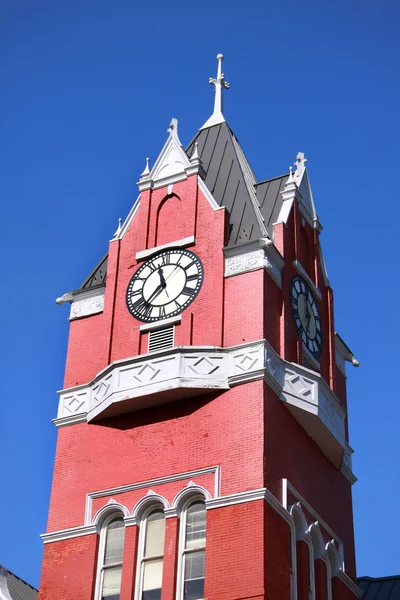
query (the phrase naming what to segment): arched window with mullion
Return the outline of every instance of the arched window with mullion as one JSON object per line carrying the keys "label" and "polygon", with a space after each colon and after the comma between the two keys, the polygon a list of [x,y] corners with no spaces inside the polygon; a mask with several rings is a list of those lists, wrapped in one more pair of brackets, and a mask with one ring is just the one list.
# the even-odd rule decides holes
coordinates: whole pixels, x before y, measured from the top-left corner
{"label": "arched window with mullion", "polygon": [[125,525],[122,516],[113,515],[106,520],[103,525],[100,536],[98,579],[98,591],[97,598],[100,600],[119,600],[120,596],[123,554],[125,534]]}
{"label": "arched window with mullion", "polygon": [[206,510],[204,501],[200,500],[194,500],[187,508],[184,512],[184,545],[182,558],[183,560],[183,600],[198,600],[204,598],[204,575],[205,559],[206,537]]}
{"label": "arched window with mullion", "polygon": [[153,507],[146,512],[141,522],[140,540],[139,589],[136,596],[137,600],[161,600],[162,577],[163,569],[165,530],[165,516],[162,509]]}

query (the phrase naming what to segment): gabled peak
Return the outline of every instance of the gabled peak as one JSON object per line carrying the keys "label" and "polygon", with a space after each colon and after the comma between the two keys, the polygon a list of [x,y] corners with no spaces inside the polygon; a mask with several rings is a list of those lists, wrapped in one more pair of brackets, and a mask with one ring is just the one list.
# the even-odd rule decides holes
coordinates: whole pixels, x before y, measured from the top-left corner
{"label": "gabled peak", "polygon": [[300,204],[306,212],[306,216],[310,217],[310,224],[320,229],[322,229],[321,225],[319,224],[318,217],[316,212],[312,193],[307,171],[305,164],[307,160],[302,152],[298,152],[294,165],[296,166],[296,171],[293,172],[292,167],[289,167],[289,178],[285,181],[284,192],[284,199],[290,199],[291,195],[295,194],[296,190],[299,192],[298,197]]}
{"label": "gabled peak", "polygon": [[224,75],[222,72],[222,62],[224,58],[223,54],[218,54],[217,57],[218,62],[217,77],[208,79],[210,84],[214,85],[215,89],[214,110],[212,115],[207,121],[200,129],[204,129],[224,122],[225,120],[223,113],[223,89],[230,89],[230,84],[225,81]]}
{"label": "gabled peak", "polygon": [[188,176],[198,172],[201,167],[200,161],[195,151],[191,159],[188,156],[184,150],[178,136],[178,123],[177,119],[172,119],[168,131],[169,135],[153,167],[150,170],[149,159],[146,159],[146,165],[144,170],[141,175],[138,185],[140,191],[162,187],[187,178]]}

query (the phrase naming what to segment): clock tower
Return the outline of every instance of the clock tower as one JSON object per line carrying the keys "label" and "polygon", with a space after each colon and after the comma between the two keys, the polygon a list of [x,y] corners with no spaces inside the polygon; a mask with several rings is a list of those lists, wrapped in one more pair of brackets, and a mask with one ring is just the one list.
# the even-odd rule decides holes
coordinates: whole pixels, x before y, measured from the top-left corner
{"label": "clock tower", "polygon": [[321,225],[315,210],[304,154],[298,152],[294,169],[282,176],[257,180],[233,131],[224,119],[222,102],[227,83],[222,72],[222,54],[218,56],[214,111],[185,149],[179,140],[177,120],[172,120],[164,146],[153,166],[147,161],[138,183],[139,197],[109,243],[108,251],[79,288],[57,299],[58,304],[70,303],[70,330],[64,382],[55,423],[58,437],[47,531],[42,537],[45,546],[39,600],[352,600],[357,597],[351,489],[355,480],[351,466],[346,397],[346,364],[358,362],[335,329],[333,295],[320,244]]}

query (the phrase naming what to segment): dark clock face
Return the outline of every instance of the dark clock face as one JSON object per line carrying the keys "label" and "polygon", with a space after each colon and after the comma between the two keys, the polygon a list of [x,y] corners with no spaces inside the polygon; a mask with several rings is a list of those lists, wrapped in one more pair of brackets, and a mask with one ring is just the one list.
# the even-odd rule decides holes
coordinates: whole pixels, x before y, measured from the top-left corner
{"label": "dark clock face", "polygon": [[127,289],[126,298],[127,307],[131,314],[137,319],[144,322],[153,322],[179,314],[193,301],[199,292],[203,281],[203,268],[200,259],[193,253],[187,250],[176,249],[161,252],[141,265],[130,281]]}
{"label": "dark clock face", "polygon": [[323,339],[321,321],[319,311],[315,300],[311,290],[302,277],[296,276],[291,280],[290,289],[290,302],[292,315],[297,331],[299,337],[305,346],[313,356],[317,358],[321,355],[323,346]]}

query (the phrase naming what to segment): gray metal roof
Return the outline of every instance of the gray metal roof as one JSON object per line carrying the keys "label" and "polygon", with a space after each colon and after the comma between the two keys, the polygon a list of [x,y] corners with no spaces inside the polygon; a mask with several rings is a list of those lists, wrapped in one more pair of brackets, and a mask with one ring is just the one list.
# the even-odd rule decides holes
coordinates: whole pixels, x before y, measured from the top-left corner
{"label": "gray metal roof", "polygon": [[362,591],[360,598],[360,600],[400,600],[400,574],[399,576],[381,577],[382,578],[362,577],[358,578],[357,583]]}
{"label": "gray metal roof", "polygon": [[77,291],[81,291],[105,285],[106,281],[107,266],[108,260],[108,253],[106,253],[81,285]]}
{"label": "gray metal roof", "polygon": [[[223,122],[208,128],[199,130],[186,149],[188,156],[192,155],[195,143],[198,142],[198,151],[205,174],[205,184],[212,194],[219,206],[224,206],[229,213],[229,228],[227,246],[231,247],[255,240],[268,234],[272,239],[273,233],[273,225],[277,220],[283,201],[280,193],[289,175],[287,174],[266,181],[258,182],[236,137],[226,122]],[[80,287],[78,291],[105,285],[108,255],[106,254]]]}
{"label": "gray metal roof", "polygon": [[0,565],[0,597],[11,598],[11,600],[37,600],[39,591]]}
{"label": "gray metal roof", "polygon": [[285,175],[264,181],[256,184],[256,191],[257,197],[265,222],[269,237],[273,238],[273,224],[277,221],[283,202],[281,195],[285,184],[290,174],[285,174]]}
{"label": "gray metal roof", "polygon": [[198,152],[206,174],[205,183],[218,204],[225,207],[229,214],[229,238],[226,246],[232,246],[265,236],[264,224],[261,215],[257,214],[259,210],[255,189],[256,179],[236,138],[226,122],[199,131],[186,150],[189,158],[193,152],[194,144],[198,142]]}

